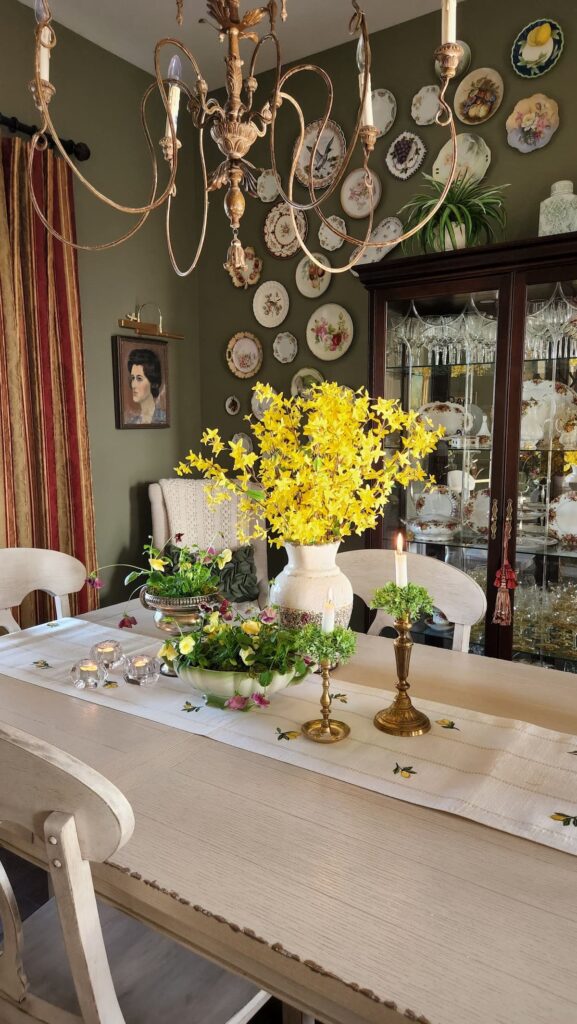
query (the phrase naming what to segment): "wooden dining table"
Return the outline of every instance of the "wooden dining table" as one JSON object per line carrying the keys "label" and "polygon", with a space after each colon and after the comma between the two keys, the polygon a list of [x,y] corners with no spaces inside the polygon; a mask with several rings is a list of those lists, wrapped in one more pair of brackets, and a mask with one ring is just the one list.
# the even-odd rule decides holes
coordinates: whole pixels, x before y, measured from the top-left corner
{"label": "wooden dining table", "polygon": [[[577,857],[449,814],[404,802],[302,768],[14,679],[0,674],[0,720],[49,741],[99,770],[123,791],[135,809],[135,834],[110,863],[94,866],[94,884],[99,896],[194,950],[246,976],[294,1007],[330,1024],[391,1024],[408,1019],[441,1024],[574,1024],[577,1020]],[[411,666],[412,687],[416,695],[577,735],[577,680],[570,674],[416,645]],[[395,679],[391,640],[359,635],[355,659],[335,672],[336,679],[390,689]],[[29,837],[0,828],[0,843],[33,862],[44,864],[44,848]],[[407,739],[407,753],[418,749],[419,738]],[[95,615],[96,621],[108,621],[106,608]]]}

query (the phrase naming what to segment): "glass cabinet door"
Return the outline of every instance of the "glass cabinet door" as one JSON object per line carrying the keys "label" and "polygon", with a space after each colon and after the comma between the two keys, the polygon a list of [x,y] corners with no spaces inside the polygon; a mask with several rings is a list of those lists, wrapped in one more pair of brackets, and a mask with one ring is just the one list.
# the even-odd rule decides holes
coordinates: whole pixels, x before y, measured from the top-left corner
{"label": "glass cabinet door", "polygon": [[[493,416],[494,412],[499,301],[497,289],[387,301],[384,388],[385,397],[399,399],[405,409],[415,410],[424,424],[446,430],[435,451],[426,458],[424,468],[435,481],[431,484],[413,484],[406,490],[399,489],[385,516],[383,546],[393,546],[398,529],[405,531],[410,550],[444,560],[467,573],[486,591],[487,586],[491,504],[490,491],[493,456]],[[431,619],[418,625],[414,639],[449,646],[452,642],[452,627],[437,610]],[[485,624],[483,620],[472,629],[471,651],[485,653]]]}
{"label": "glass cabinet door", "polygon": [[527,284],[519,461],[516,548],[516,566],[518,586],[515,592],[513,628],[513,659],[577,672],[577,266],[568,272],[571,279]]}

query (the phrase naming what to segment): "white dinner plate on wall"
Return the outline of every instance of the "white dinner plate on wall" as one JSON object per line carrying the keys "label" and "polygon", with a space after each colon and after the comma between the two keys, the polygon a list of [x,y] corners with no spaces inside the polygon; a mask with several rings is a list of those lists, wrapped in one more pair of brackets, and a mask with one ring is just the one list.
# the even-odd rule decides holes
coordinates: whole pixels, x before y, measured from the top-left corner
{"label": "white dinner plate on wall", "polygon": [[322,360],[331,361],[340,358],[349,348],[353,340],[354,330],[352,318],[345,308],[332,302],[319,307],[312,315],[307,325],[306,334],[307,344],[315,356]]}
{"label": "white dinner plate on wall", "polygon": [[261,326],[272,328],[279,326],[287,317],[290,303],[287,289],[278,281],[266,281],[258,287],[253,298],[253,314]]}

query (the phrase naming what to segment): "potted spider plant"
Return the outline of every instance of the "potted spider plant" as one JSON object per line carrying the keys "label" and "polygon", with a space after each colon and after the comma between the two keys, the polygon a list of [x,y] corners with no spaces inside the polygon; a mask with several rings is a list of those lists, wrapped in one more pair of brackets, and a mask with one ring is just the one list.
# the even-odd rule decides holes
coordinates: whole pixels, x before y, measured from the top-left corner
{"label": "potted spider plant", "polygon": [[[450,187],[444,203],[429,221],[413,237],[425,253],[430,252],[457,249],[491,243],[504,228],[506,223],[506,211],[504,203],[504,190],[508,185],[490,187],[466,175],[457,177]],[[424,173],[426,183],[421,192],[417,193],[398,213],[405,214],[405,231],[417,225],[428,214],[438,201],[444,188],[444,183]]]}

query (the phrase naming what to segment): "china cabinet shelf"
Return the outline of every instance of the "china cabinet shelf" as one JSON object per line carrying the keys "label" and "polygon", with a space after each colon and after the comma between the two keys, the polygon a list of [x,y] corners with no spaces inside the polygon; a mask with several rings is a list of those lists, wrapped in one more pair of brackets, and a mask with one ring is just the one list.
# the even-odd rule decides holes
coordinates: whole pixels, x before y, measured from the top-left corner
{"label": "china cabinet shelf", "polygon": [[[395,492],[383,526],[369,537],[370,546],[387,546],[399,528],[409,530],[420,514],[462,525],[464,502],[450,495],[463,492],[474,505],[465,515],[478,527],[493,525],[488,538],[459,532],[452,541],[440,541],[419,534],[410,541],[412,549],[452,563],[476,579],[487,594],[486,620],[472,629],[472,651],[502,658],[525,657],[576,670],[577,650],[566,653],[573,643],[557,633],[544,645],[535,626],[531,643],[519,635],[527,602],[567,601],[556,614],[563,622],[577,616],[577,548],[546,544],[549,508],[556,507],[556,528],[577,536],[577,501],[574,531],[571,504],[552,506],[553,499],[570,485],[564,482],[566,449],[560,447],[558,436],[566,432],[565,444],[573,444],[571,418],[577,415],[577,233],[419,257],[391,259],[359,268],[360,279],[369,292],[371,332],[370,361],[372,395],[398,399],[405,409],[419,410],[450,430],[422,463],[436,481],[416,510],[419,488]],[[510,627],[492,624],[496,598],[495,577],[502,564],[506,521],[513,528],[509,554],[518,573],[518,590],[511,592],[513,623]],[[532,529],[524,535],[517,509],[539,503],[543,517],[529,520]],[[482,448],[475,445],[475,437],[491,434]]]}

